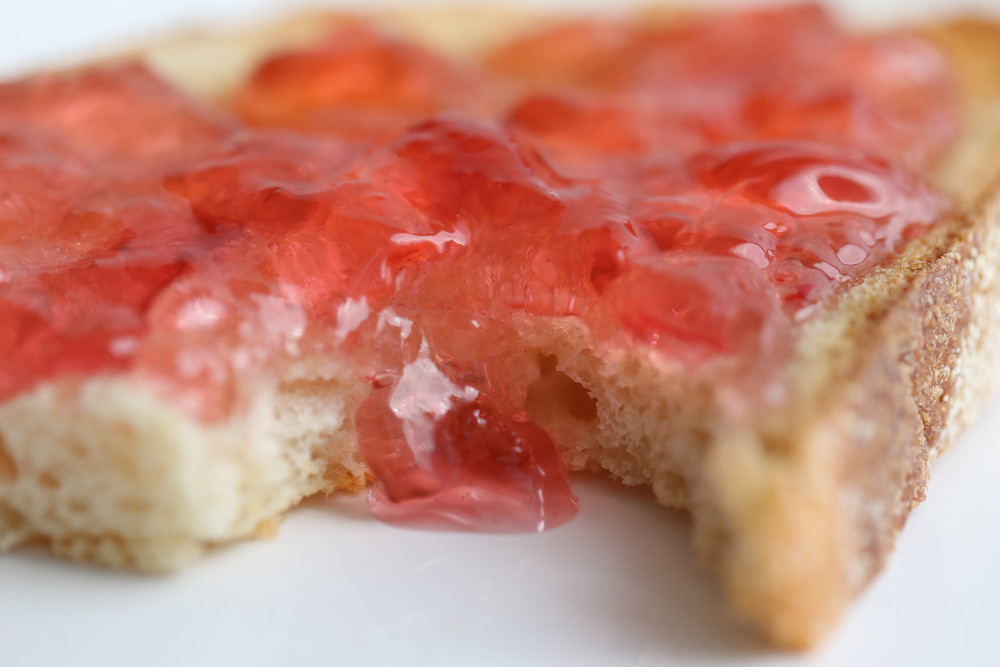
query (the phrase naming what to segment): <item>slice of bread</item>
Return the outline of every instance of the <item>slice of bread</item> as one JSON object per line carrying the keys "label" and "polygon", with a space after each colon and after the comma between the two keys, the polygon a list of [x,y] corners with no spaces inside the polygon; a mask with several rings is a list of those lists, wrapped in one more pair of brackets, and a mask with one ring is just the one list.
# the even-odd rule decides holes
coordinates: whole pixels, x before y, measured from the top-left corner
{"label": "slice of bread", "polygon": [[[923,499],[929,464],[976,415],[993,390],[1000,342],[1000,228],[1000,166],[991,149],[1000,139],[1000,29],[970,21],[933,28],[927,34],[944,48],[962,79],[966,103],[961,138],[932,178],[958,202],[958,214],[940,223],[889,265],[873,272],[798,330],[792,360],[781,372],[786,395],[768,411],[733,412],[713,377],[688,377],[645,346],[595,350],[593,337],[577,319],[526,317],[518,324],[522,342],[538,359],[540,377],[528,390],[527,412],[559,442],[571,469],[604,469],[627,484],[649,484],[662,504],[690,509],[699,559],[719,577],[736,611],[781,646],[806,647],[823,635],[849,602],[882,567],[910,510]],[[359,489],[369,480],[354,437],[353,416],[369,390],[345,359],[306,359],[242,388],[242,407],[229,418],[207,425],[162,398],[134,374],[45,382],[0,404],[0,550],[38,542],[67,557],[148,571],[176,570],[207,547],[271,531],[276,517],[308,495],[335,489]],[[261,56],[285,45],[309,43],[343,18],[310,17],[242,34],[195,36],[141,49],[144,58],[171,80],[207,99],[225,99]],[[468,54],[505,39],[521,22],[514,14],[477,12],[387,16],[394,28],[433,48]]]}

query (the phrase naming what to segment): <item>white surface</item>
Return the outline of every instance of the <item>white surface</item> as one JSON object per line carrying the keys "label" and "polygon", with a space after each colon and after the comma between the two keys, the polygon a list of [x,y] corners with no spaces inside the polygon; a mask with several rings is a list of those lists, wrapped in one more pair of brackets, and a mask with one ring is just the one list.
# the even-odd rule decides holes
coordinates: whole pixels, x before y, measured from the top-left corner
{"label": "white surface", "polygon": [[[0,557],[0,662],[7,665],[508,665],[512,666],[709,664],[714,665],[1000,665],[996,631],[1000,593],[1000,484],[1000,404],[985,419],[936,465],[927,502],[914,513],[888,569],[862,597],[830,640],[812,655],[792,656],[770,653],[726,616],[716,586],[694,568],[685,516],[655,506],[645,492],[623,490],[589,477],[577,484],[583,507],[580,517],[563,528],[540,536],[499,537],[411,532],[390,528],[368,519],[362,499],[345,497],[313,502],[291,514],[277,541],[228,547],[174,578],[145,578],[66,564],[34,551]],[[156,33],[206,17],[237,16],[239,7],[258,16],[289,5],[269,0],[184,0],[176,3],[97,0],[82,2],[38,0],[5,7],[0,30],[0,72],[90,49],[107,40],[131,41],[137,32]],[[879,18],[923,13],[928,7],[978,6],[1000,12],[997,1],[897,3],[866,7]],[[838,4],[861,8],[863,0]]]}
{"label": "white surface", "polygon": [[[7,74],[39,62],[59,62],[69,57],[96,50],[107,44],[134,44],[137,36],[169,34],[169,30],[216,21],[230,21],[234,18],[246,22],[258,17],[276,15],[299,8],[331,5],[373,10],[383,7],[418,4],[421,0],[120,0],[3,0],[0,24],[0,74]],[[828,4],[843,16],[881,23],[919,19],[931,15],[962,11],[1000,13],[1000,0],[831,0]],[[600,9],[604,10],[655,3],[659,0],[485,0],[514,6]],[[676,0],[693,5],[755,5],[768,0]],[[484,0],[423,0],[425,5],[480,5]],[[770,4],[779,4],[788,0],[770,0]]]}
{"label": "white surface", "polygon": [[772,653],[727,617],[717,588],[693,566],[685,515],[656,506],[644,491],[622,489],[591,477],[576,480],[583,507],[578,519],[542,536],[496,536],[432,533],[394,529],[369,519],[362,497],[340,496],[313,501],[291,513],[276,541],[243,544],[221,550],[177,577],[147,578],[63,563],[39,552],[22,552],[0,557],[0,655],[6,665],[288,665],[581,666],[625,667],[676,664],[783,666],[998,665],[1000,656],[995,635],[1000,595],[1000,535],[993,529],[999,516],[1000,405],[937,464],[926,503],[914,513],[888,569],[857,603],[831,638],[811,655],[793,656]]}

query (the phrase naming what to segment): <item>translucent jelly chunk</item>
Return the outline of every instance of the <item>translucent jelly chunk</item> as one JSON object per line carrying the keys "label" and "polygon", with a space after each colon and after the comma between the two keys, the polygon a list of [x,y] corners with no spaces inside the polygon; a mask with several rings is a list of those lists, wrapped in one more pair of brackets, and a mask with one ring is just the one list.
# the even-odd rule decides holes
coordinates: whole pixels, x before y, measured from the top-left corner
{"label": "translucent jelly chunk", "polygon": [[379,172],[387,188],[400,193],[426,216],[453,225],[448,247],[457,246],[454,256],[423,275],[417,291],[406,291],[407,283],[401,284],[400,298],[410,305],[426,310],[450,310],[469,314],[469,320],[491,312],[500,320],[510,320],[511,311],[560,316],[581,314],[607,282],[620,273],[629,255],[654,251],[652,241],[629,221],[623,202],[607,192],[577,183],[545,181],[545,174],[530,165],[511,136],[495,123],[457,119],[439,119],[412,128],[392,145],[392,157]]}
{"label": "translucent jelly chunk", "polygon": [[0,130],[0,267],[9,282],[15,272],[19,274],[85,257],[113,246],[120,236],[121,224],[103,224],[98,220],[82,229],[68,219],[77,199],[89,194],[89,166],[86,161],[55,143],[40,137]]}
{"label": "translucent jelly chunk", "polygon": [[0,287],[0,319],[3,323],[4,335],[0,337],[0,352],[6,366],[0,376],[0,401],[29,386],[38,379],[70,375],[84,375],[129,367],[139,339],[145,330],[144,313],[156,295],[184,269],[184,263],[129,265],[113,260],[41,275],[37,280]]}
{"label": "translucent jelly chunk", "polygon": [[[706,152],[691,161],[691,170],[704,184],[714,189],[738,192],[741,198],[787,212],[799,217],[836,216],[843,218],[863,217],[888,222],[900,217],[916,222],[929,222],[943,205],[943,198],[914,173],[858,150],[806,142],[777,142],[737,144]],[[899,241],[904,227],[892,226],[885,231]]]}
{"label": "translucent jelly chunk", "polygon": [[498,49],[487,58],[487,65],[496,72],[540,86],[608,87],[620,80],[620,70],[623,62],[627,62],[634,50],[639,47],[638,32],[625,24],[609,21],[575,21],[557,25],[539,33],[526,35]]}
{"label": "translucent jelly chunk", "polygon": [[714,257],[695,252],[669,254],[637,263],[608,290],[606,297],[623,325],[637,338],[662,349],[668,356],[685,361],[699,361],[722,354],[732,354],[755,349],[763,355],[771,345],[783,318],[776,290],[768,283],[765,275],[750,262],[734,257]]}
{"label": "translucent jelly chunk", "polygon": [[[857,146],[919,168],[932,163],[956,136],[956,85],[941,56],[922,41],[902,35],[862,38],[845,35],[819,7],[805,7],[732,14],[676,24],[566,24],[517,41],[494,54],[488,61],[494,70],[520,81],[533,93],[512,107],[511,124],[536,138],[557,161],[576,169],[572,159],[582,159],[585,167],[604,156],[634,153],[634,160],[648,159],[650,150],[690,153],[723,141],[794,138]],[[539,84],[550,86],[548,91],[538,92]],[[619,170],[618,160],[608,166]]]}
{"label": "translucent jelly chunk", "polygon": [[[393,295],[402,271],[441,255],[446,246],[463,241],[452,223],[424,215],[399,191],[386,168],[401,162],[389,146],[363,156],[336,138],[311,136],[261,129],[238,138],[222,154],[194,162],[169,174],[164,183],[168,189],[187,198],[197,219],[210,231],[228,229],[252,239],[244,257],[232,256],[234,265],[257,263],[264,274],[292,293],[312,314],[331,313],[344,299],[365,297],[372,309]],[[438,239],[439,248],[424,239]]]}
{"label": "translucent jelly chunk", "polygon": [[[797,308],[818,300],[837,284],[850,281],[894,255],[905,242],[922,234],[947,209],[948,201],[916,175],[856,150],[798,142],[774,142],[730,147],[700,155],[691,162],[692,172],[713,191],[725,193],[712,206],[713,213],[701,216],[705,222],[728,210],[728,217],[750,214],[760,222],[756,224],[740,223],[729,235],[740,235],[739,227],[750,246],[729,246],[769,271],[788,305]],[[675,244],[685,233],[676,232]],[[705,235],[705,224],[697,234]]]}
{"label": "translucent jelly chunk", "polygon": [[304,136],[289,132],[267,130],[258,132],[244,132],[234,137],[218,151],[199,160],[191,160],[169,171],[164,178],[164,187],[188,199],[197,218],[212,231],[222,224],[280,233],[298,227],[322,214],[319,209],[339,177],[351,163],[355,152],[336,140]]}
{"label": "translucent jelly chunk", "polygon": [[311,48],[277,55],[263,63],[254,73],[236,99],[236,109],[240,116],[252,125],[277,125],[337,134],[352,139],[383,138],[437,111],[476,108],[481,83],[472,73],[421,48],[385,37],[362,24],[334,33],[323,43]]}
{"label": "translucent jelly chunk", "polygon": [[185,200],[164,191],[161,181],[165,167],[216,149],[232,132],[233,123],[217,112],[188,98],[138,65],[111,65],[32,77],[0,85],[0,275],[0,320],[10,324],[0,344],[5,363],[0,379],[0,392],[5,398],[46,379],[128,371],[135,367],[137,355],[150,331],[148,313],[161,294],[224,237],[199,226]]}
{"label": "translucent jelly chunk", "polygon": [[565,207],[558,197],[525,163],[514,140],[494,123],[474,121],[464,117],[433,119],[413,127],[391,146],[395,161],[383,172],[387,183],[405,196],[416,206],[432,218],[446,221],[467,220],[487,233],[502,233],[506,227],[529,229],[534,225],[547,226]]}
{"label": "translucent jelly chunk", "polygon": [[957,134],[956,113],[957,103],[956,86],[941,56],[926,43],[904,34],[845,43],[836,51],[837,65],[821,83],[804,72],[788,79],[770,81],[754,87],[743,95],[742,116],[760,138],[810,138],[836,143],[847,143],[916,167],[930,165],[939,157]]}
{"label": "translucent jelly chunk", "polygon": [[361,452],[377,478],[369,505],[377,517],[390,523],[429,528],[505,532],[530,532],[554,528],[571,519],[579,509],[552,439],[523,413],[510,415],[496,409],[473,388],[454,385],[426,357],[406,366],[398,382],[375,388],[356,416]]}
{"label": "translucent jelly chunk", "polygon": [[[43,135],[53,135],[71,144],[74,150],[102,159],[132,159],[146,162],[200,153],[227,137],[233,126],[232,121],[212,108],[195,101],[156,77],[140,64],[122,64],[41,75],[0,85],[0,129],[18,127]],[[112,165],[106,161],[100,168],[105,169]]]}
{"label": "translucent jelly chunk", "polygon": [[629,166],[655,155],[670,154],[690,154],[705,145],[701,124],[689,115],[679,114],[664,106],[602,95],[585,95],[561,93],[539,93],[522,98],[508,113],[507,122],[520,142],[539,150],[562,175],[575,178],[601,178],[613,181],[628,181],[632,176]]}

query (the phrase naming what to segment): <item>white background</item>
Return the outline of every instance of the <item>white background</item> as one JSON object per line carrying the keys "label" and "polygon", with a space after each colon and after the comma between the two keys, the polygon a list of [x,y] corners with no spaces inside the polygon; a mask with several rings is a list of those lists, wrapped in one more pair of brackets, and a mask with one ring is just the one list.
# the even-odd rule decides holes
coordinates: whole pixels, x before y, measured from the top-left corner
{"label": "white background", "polygon": [[[386,7],[420,4],[419,0],[231,0],[3,0],[0,9],[0,72],[6,73],[41,61],[58,62],[60,58],[93,51],[109,44],[134,44],[137,34],[162,35],[173,29],[221,22],[231,24],[234,19],[246,22],[303,8],[331,5],[373,10]],[[830,0],[829,5],[842,15],[851,19],[884,24],[888,22],[911,21],[961,10],[1000,14],[1000,0]],[[626,7],[653,3],[657,0],[484,0],[488,3],[516,6],[612,11]],[[754,5],[763,0],[686,0],[690,6],[726,5]],[[426,0],[423,4],[477,6],[477,0]]]}
{"label": "white background", "polygon": [[[0,557],[0,661],[10,665],[178,665],[185,664],[611,666],[678,664],[733,665],[1000,665],[997,627],[1000,623],[1000,406],[996,406],[936,466],[926,502],[913,515],[888,569],[856,604],[832,637],[815,652],[803,656],[772,653],[726,616],[718,589],[693,566],[685,515],[655,506],[645,491],[623,490],[592,477],[578,481],[582,515],[564,528],[538,536],[497,537],[413,532],[389,528],[368,518],[362,499],[338,496],[312,502],[290,514],[277,541],[227,547],[173,578],[148,578],[66,564],[34,551]],[[0,72],[7,73],[172,29],[238,18],[244,22],[306,4],[258,0],[179,0],[174,2],[5,0],[0,23]],[[1000,14],[1000,0],[884,2],[853,0],[836,4],[839,12],[877,22],[913,19],[964,6]],[[605,7],[599,2],[551,2],[556,6]],[[391,3],[352,3],[373,9]]]}

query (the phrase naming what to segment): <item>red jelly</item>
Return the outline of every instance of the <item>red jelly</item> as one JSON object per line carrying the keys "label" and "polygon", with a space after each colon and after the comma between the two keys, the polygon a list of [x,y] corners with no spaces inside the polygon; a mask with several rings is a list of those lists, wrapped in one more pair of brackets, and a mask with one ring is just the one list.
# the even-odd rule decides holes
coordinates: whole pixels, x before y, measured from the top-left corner
{"label": "red jelly", "polygon": [[[804,6],[711,18],[678,26],[569,24],[520,40],[495,53],[490,62],[494,71],[547,88],[543,94],[530,95],[512,109],[510,121],[543,147],[554,161],[572,173],[590,174],[588,165],[603,155],[648,158],[653,151],[689,152],[723,142],[753,138],[806,138],[866,149],[916,167],[925,167],[948,146],[957,131],[953,83],[940,55],[923,42],[903,35],[861,39],[843,34],[819,7]],[[580,161],[580,153],[589,153],[591,159]]]}
{"label": "red jelly", "polygon": [[419,527],[476,529],[497,532],[540,531],[560,525],[576,515],[578,505],[570,490],[553,440],[523,413],[510,414],[494,407],[472,386],[459,387],[450,382],[426,355],[405,366],[399,379],[381,386],[386,380],[382,378],[356,416],[365,460],[377,478],[371,501],[374,514],[385,521]]}
{"label": "red jelly", "polygon": [[0,128],[16,129],[20,135],[42,136],[64,143],[75,152],[85,154],[101,161],[100,171],[107,171],[123,162],[153,164],[175,157],[197,155],[226,137],[234,128],[234,123],[218,111],[197,103],[152,75],[140,65],[126,64],[44,75],[0,85]]}
{"label": "red jelly", "polygon": [[237,97],[236,110],[249,124],[290,127],[337,134],[348,139],[387,137],[415,121],[441,110],[475,110],[481,103],[481,82],[470,70],[413,45],[382,36],[367,26],[359,25],[332,34],[325,42],[311,49],[280,54],[269,59],[258,68]]}
{"label": "red jelly", "polygon": [[187,99],[139,66],[103,67],[0,85],[0,399],[9,399],[50,379],[131,373],[197,418],[210,423],[240,414],[259,382],[333,356],[372,381],[372,392],[355,417],[362,454],[375,476],[373,513],[393,523],[496,531],[537,530],[562,524],[577,511],[554,441],[524,412],[528,388],[540,375],[536,353],[519,338],[518,324],[532,317],[576,317],[590,329],[597,352],[637,345],[690,372],[723,365],[749,385],[782,364],[793,328],[928,229],[948,204],[915,173],[945,149],[955,127],[950,78],[936,54],[907,36],[861,39],[844,36],[814,7],[703,20],[678,28],[579,22],[516,42],[492,55],[483,69],[460,65],[357,25],[314,48],[265,61],[235,98],[239,121]]}

